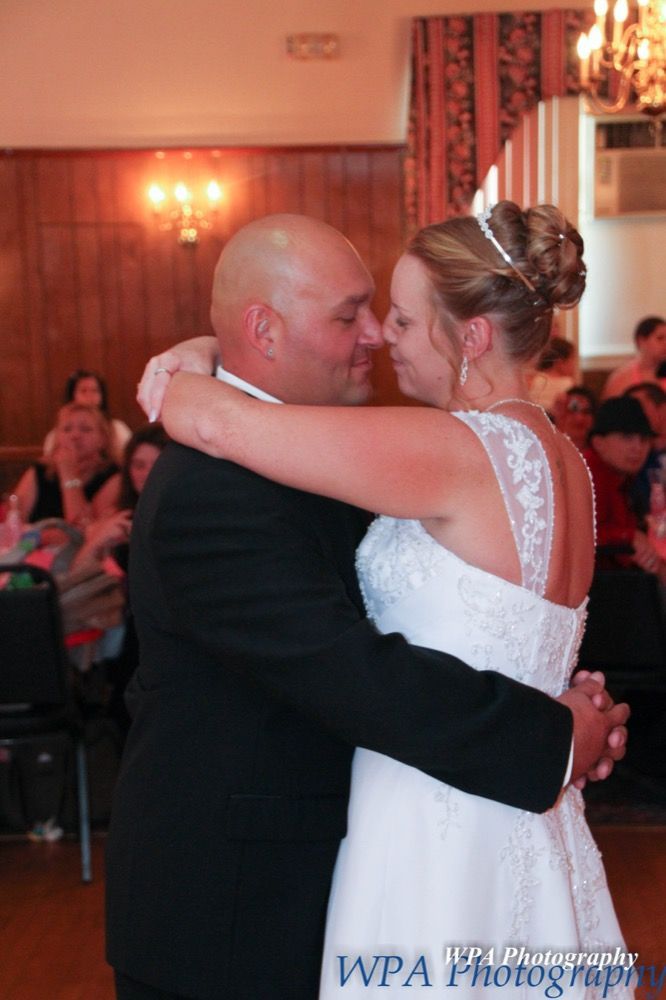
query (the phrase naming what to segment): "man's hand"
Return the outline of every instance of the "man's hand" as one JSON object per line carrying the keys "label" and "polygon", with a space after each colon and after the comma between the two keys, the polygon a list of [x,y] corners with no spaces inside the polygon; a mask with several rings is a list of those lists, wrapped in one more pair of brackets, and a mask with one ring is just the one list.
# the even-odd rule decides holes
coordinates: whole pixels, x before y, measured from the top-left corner
{"label": "man's hand", "polygon": [[580,671],[576,676],[573,687],[557,699],[571,710],[574,718],[574,756],[571,780],[578,787],[583,787],[586,779],[602,780],[609,776],[616,761],[621,760],[625,756],[627,735],[626,724],[630,714],[628,704],[615,704],[603,686],[604,680],[603,675]]}
{"label": "man's hand", "polygon": [[216,339],[212,337],[197,337],[180,343],[173,348],[152,357],[146,365],[137,388],[137,401],[152,423],[159,418],[170,376],[179,370],[211,375],[216,364],[218,348]]}

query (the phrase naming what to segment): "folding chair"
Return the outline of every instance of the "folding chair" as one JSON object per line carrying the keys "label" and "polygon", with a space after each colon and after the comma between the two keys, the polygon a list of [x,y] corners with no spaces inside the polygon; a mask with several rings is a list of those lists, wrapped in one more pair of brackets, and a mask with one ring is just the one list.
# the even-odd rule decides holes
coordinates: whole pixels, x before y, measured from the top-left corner
{"label": "folding chair", "polygon": [[19,755],[30,740],[60,734],[68,737],[74,747],[82,878],[84,882],[92,882],[87,764],[82,725],[73,697],[68,677],[68,662],[63,640],[61,617],[57,588],[53,577],[45,570],[25,564],[18,565],[0,565],[0,581],[4,574],[20,574],[20,587],[13,588],[5,585],[0,591],[0,746],[6,748],[6,753]]}

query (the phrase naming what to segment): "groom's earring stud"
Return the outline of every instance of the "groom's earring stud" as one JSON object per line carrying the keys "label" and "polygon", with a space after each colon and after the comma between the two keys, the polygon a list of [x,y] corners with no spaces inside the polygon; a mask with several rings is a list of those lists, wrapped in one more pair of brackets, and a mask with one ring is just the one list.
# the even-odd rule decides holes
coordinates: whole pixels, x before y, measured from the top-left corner
{"label": "groom's earring stud", "polygon": [[274,349],[271,345],[266,351],[266,355],[265,355],[267,359],[273,359],[275,354]]}

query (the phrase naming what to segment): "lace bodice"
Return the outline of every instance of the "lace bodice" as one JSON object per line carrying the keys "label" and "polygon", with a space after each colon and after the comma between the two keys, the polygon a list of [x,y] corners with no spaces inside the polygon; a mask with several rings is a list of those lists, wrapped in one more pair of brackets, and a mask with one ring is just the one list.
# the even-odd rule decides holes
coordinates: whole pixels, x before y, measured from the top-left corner
{"label": "lace bodice", "polygon": [[[347,835],[340,847],[328,910],[320,1000],[366,1000],[369,984],[364,978],[340,983],[340,955],[368,955],[401,954],[408,969],[425,956],[436,992],[450,984],[451,966],[443,962],[443,942],[473,943],[502,955],[506,947],[518,944],[533,953],[626,951],[608,893],[599,854],[585,823],[581,793],[570,786],[543,816],[463,792],[397,760],[363,747],[355,751]],[[513,584],[467,563],[437,543],[418,521],[378,517],[358,550],[358,571],[368,611],[381,633],[400,631],[412,642],[455,654],[475,668],[500,671],[555,695],[565,687],[576,658],[586,611],[558,606],[544,598],[554,525],[553,492],[545,450],[531,431],[502,414],[459,414],[483,442],[501,489],[522,569],[521,584]],[[457,1000],[488,1000],[488,981],[455,980]],[[566,993],[574,1000],[601,1000],[598,989],[580,980]],[[529,985],[514,988],[504,980],[499,992],[510,1000],[531,1000]],[[383,993],[402,999],[404,981],[396,979]],[[616,1000],[632,1000],[631,990],[618,990]]]}
{"label": "lace bodice", "polygon": [[552,542],[554,511],[552,476],[541,441],[532,430],[515,420],[500,414],[476,411],[455,413],[456,417],[464,422],[477,434],[485,448],[498,480],[511,526],[520,562],[523,586],[541,596],[545,593]]}
{"label": "lace bodice", "polygon": [[536,434],[517,421],[502,414],[472,412],[455,414],[477,434],[487,452],[502,493],[520,560],[523,585],[519,586],[469,564],[439,544],[418,521],[379,517],[371,526],[357,553],[357,569],[367,610],[382,632],[401,631],[412,643],[446,649],[478,669],[497,669],[555,695],[565,688],[575,663],[584,625],[586,601],[576,610],[557,605],[544,599],[553,535],[554,513],[552,480],[545,452]]}

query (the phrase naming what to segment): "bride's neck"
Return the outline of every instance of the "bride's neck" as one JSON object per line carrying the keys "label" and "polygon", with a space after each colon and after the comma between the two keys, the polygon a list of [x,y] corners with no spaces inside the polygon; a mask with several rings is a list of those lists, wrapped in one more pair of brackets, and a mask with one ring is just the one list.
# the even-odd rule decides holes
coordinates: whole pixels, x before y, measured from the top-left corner
{"label": "bride's neck", "polygon": [[454,408],[474,409],[483,411],[505,400],[510,399],[514,400],[529,399],[527,380],[523,377],[516,376],[509,378],[502,378],[492,383],[488,378],[469,380],[465,386],[458,389],[454,403]]}

